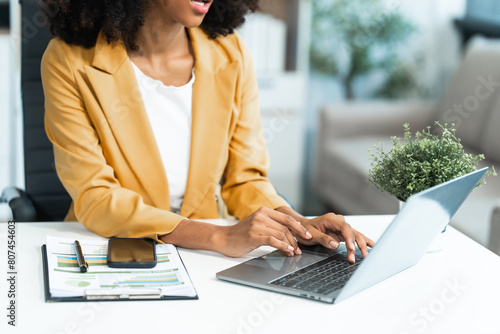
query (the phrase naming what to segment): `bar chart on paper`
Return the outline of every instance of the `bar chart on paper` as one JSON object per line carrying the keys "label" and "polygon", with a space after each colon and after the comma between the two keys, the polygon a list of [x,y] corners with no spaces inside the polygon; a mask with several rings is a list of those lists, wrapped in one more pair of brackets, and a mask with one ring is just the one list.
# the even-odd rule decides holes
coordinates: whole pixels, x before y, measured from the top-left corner
{"label": "bar chart on paper", "polygon": [[156,287],[169,286],[180,285],[184,284],[179,280],[177,273],[170,273],[172,274],[153,276],[138,276],[132,277],[123,281],[117,281],[113,283],[113,286],[132,287]]}
{"label": "bar chart on paper", "polygon": [[[107,266],[107,256],[106,254],[107,250],[106,246],[98,248],[99,253],[84,253],[85,259],[89,266],[89,267],[98,266]],[[78,263],[77,258],[75,253],[68,254],[62,253],[55,253],[57,260],[57,267],[60,268],[74,267],[78,267]],[[169,262],[169,253],[163,253],[161,254],[157,254],[157,263]],[[73,243],[68,244],[72,247],[74,247]],[[87,245],[82,245],[85,250]]]}

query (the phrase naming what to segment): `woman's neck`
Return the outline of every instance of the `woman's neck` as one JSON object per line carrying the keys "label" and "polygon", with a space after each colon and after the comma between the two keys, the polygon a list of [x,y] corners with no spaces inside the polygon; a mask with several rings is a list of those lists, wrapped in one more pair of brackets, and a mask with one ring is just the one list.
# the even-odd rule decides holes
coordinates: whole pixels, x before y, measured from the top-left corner
{"label": "woman's neck", "polygon": [[154,13],[145,17],[145,24],[140,27],[136,35],[135,43],[139,46],[139,50],[135,51],[128,49],[128,53],[131,60],[140,70],[148,76],[154,79],[159,80],[168,86],[181,86],[189,82],[194,64],[194,56],[188,36],[184,26],[176,22],[169,21],[164,15]]}
{"label": "woman's neck", "polygon": [[145,17],[145,24],[139,28],[136,34],[135,42],[139,47],[139,51],[134,51],[129,48],[128,52],[131,57],[139,57],[148,62],[153,66],[158,62],[170,58],[184,57],[187,53],[191,53],[189,40],[184,26],[176,22],[169,21],[153,11],[150,11],[150,14]]}

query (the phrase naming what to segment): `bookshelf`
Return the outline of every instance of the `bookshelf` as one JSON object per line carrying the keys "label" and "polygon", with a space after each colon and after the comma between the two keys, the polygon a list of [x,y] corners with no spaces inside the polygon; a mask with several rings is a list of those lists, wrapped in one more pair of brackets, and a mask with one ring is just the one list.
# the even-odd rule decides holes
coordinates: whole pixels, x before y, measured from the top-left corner
{"label": "bookshelf", "polygon": [[[248,29],[245,25],[253,22],[252,16],[267,16],[272,23],[264,23],[264,28],[254,27],[253,35],[242,31],[242,36],[248,45],[256,63],[256,70],[259,84],[261,112],[264,135],[268,147],[271,164],[268,176],[280,194],[284,195],[297,209],[301,210],[301,191],[305,136],[304,115],[304,109],[306,105],[310,23],[310,0],[261,0],[259,12],[250,16],[241,30]],[[262,65],[262,59],[270,61],[267,65]],[[265,39],[273,36],[275,40],[270,42]],[[281,59],[269,59],[278,55]],[[280,40],[276,40],[281,33]]]}

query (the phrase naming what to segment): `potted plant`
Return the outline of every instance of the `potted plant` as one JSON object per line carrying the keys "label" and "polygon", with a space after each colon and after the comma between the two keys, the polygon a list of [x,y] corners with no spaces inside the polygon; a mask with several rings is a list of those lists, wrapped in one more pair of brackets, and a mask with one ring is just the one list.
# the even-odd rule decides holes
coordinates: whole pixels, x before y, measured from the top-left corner
{"label": "potted plant", "polygon": [[[383,151],[382,143],[375,147],[375,152],[371,151],[371,167],[368,174],[368,181],[380,190],[396,197],[400,202],[400,206],[412,195],[439,184],[467,174],[476,170],[480,161],[484,159],[484,154],[475,155],[465,152],[459,138],[455,136],[456,129],[436,122],[440,134],[434,134],[429,127],[412,135],[409,124],[404,124],[404,134],[402,138],[392,137],[392,148],[387,152]],[[487,174],[497,175],[493,167]],[[482,180],[477,186],[486,182]]]}
{"label": "potted plant", "polygon": [[408,62],[403,61],[398,57],[397,46],[403,44],[418,28],[402,14],[399,4],[388,5],[386,1],[380,0],[318,0],[312,2],[312,27],[310,57],[311,67],[314,72],[323,75],[328,75],[338,78],[344,89],[344,95],[347,100],[352,100],[356,98],[356,82],[368,75],[376,72],[384,81],[374,95],[384,98],[395,98],[405,96],[410,96],[420,89],[416,76],[417,69]]}

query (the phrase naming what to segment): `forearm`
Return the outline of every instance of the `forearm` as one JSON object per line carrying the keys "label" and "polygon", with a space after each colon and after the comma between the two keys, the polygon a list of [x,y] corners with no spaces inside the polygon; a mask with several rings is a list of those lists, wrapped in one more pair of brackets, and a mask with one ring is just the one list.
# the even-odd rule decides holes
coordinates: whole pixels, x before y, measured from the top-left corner
{"label": "forearm", "polygon": [[188,219],[183,219],[171,233],[159,237],[163,242],[190,249],[199,249],[215,251],[222,253],[224,253],[223,238],[224,233],[227,227],[210,224]]}
{"label": "forearm", "polygon": [[240,171],[235,175],[246,175],[245,179],[241,177],[234,178],[226,174],[227,178],[222,188],[221,194],[228,208],[229,213],[240,220],[242,220],[254,212],[261,207],[266,207],[272,209],[289,205],[280,195],[279,197],[274,188],[268,180],[258,175],[251,176],[244,171]]}

